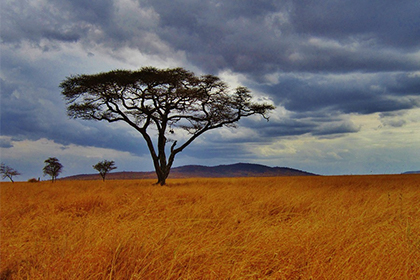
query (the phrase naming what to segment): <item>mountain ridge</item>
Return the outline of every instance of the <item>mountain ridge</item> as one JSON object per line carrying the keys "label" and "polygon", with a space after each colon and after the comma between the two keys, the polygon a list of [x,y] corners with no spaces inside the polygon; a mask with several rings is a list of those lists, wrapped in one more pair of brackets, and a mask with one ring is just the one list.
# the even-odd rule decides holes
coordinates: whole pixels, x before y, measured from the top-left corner
{"label": "mountain ridge", "polygon": [[416,171],[408,171],[401,174],[420,174],[420,170]]}
{"label": "mountain ridge", "polygon": [[[219,165],[215,166],[193,165],[188,165],[172,168],[168,179],[181,178],[207,178],[240,177],[266,177],[289,176],[319,176],[316,174],[287,167],[270,167],[262,164],[242,163],[234,163],[236,164]],[[123,171],[119,172],[114,172],[107,174],[106,178],[107,180],[130,179],[155,179],[156,175],[154,171],[144,172]],[[61,178],[61,180],[100,180],[101,178],[99,174],[79,174]]]}

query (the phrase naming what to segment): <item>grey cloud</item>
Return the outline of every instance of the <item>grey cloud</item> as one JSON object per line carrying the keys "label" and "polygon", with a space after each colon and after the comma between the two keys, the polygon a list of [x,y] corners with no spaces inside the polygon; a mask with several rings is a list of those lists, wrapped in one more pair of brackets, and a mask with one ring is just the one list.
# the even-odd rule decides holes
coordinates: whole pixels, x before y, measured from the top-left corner
{"label": "grey cloud", "polygon": [[400,127],[404,126],[407,122],[404,120],[401,119],[397,120],[383,120],[381,121],[383,125],[387,126],[396,127]]}
{"label": "grey cloud", "polygon": [[[26,0],[18,0],[2,6],[1,13],[2,32],[1,36],[3,43],[19,45],[23,42],[29,42],[33,45],[38,46],[46,51],[53,47],[60,47],[55,43],[81,42],[88,48],[93,48],[99,44],[103,45],[115,50],[125,46],[146,50],[151,53],[157,52],[155,43],[145,39],[150,25],[150,14],[147,10],[140,14],[136,10],[132,11],[128,8],[124,11],[120,11],[124,6],[119,5],[118,1],[109,0],[103,1],[97,1],[49,0],[36,5]],[[136,7],[141,10],[140,6]]]}
{"label": "grey cloud", "polygon": [[420,37],[414,34],[420,34],[419,6],[416,1],[406,1],[402,3],[383,1],[374,3],[363,1],[352,2],[348,1],[340,2],[326,0],[318,3],[303,1],[207,1],[139,1],[131,3],[132,7],[126,8],[116,1],[48,1],[39,7],[34,7],[24,0],[20,0],[6,6],[2,14],[2,38],[4,42],[19,41],[23,38],[38,42],[42,39],[62,41],[82,41],[87,45],[102,44],[116,50],[125,46],[136,48],[145,53],[167,55],[168,48],[163,48],[158,44],[165,44],[177,51],[184,51],[189,59],[207,72],[216,73],[223,69],[230,69],[237,72],[248,74],[251,79],[257,79],[265,74],[278,71],[333,72],[414,70],[420,68],[420,61],[409,54],[415,53],[420,43]]}
{"label": "grey cloud", "polygon": [[310,121],[302,120],[288,117],[277,121],[271,120],[263,126],[256,124],[258,123],[249,124],[250,127],[258,131],[262,138],[268,137],[273,138],[277,137],[302,135],[308,133],[312,132],[316,124]]}
{"label": "grey cloud", "polygon": [[64,145],[72,144],[83,145],[127,151],[137,155],[141,155],[147,152],[142,143],[142,139],[129,134],[130,128],[125,129],[123,128],[116,129],[104,123],[88,122],[69,120],[66,115],[62,100],[60,100],[55,104],[49,100],[34,99],[32,94],[24,94],[18,99],[6,92],[2,97],[1,124],[2,135],[12,136],[17,139],[24,139],[37,140],[43,138],[47,138]]}
{"label": "grey cloud", "polygon": [[[339,137],[351,133],[355,133],[360,131],[360,127],[352,122],[348,117],[337,112],[335,113],[327,111],[320,111],[309,113],[305,112],[297,113],[292,113],[280,117],[275,115],[275,111],[267,124],[260,121],[248,119],[240,121],[240,125],[253,129],[257,138],[255,139],[250,139],[244,135],[243,139],[234,139],[234,141],[247,143],[256,142],[263,143],[281,137],[297,136],[307,134],[317,136],[330,136]],[[217,138],[213,141],[217,142]]]}
{"label": "grey cloud", "polygon": [[387,81],[385,85],[388,91],[397,95],[414,95],[419,96],[420,94],[420,74],[405,73],[401,73],[396,75],[393,79]]}
{"label": "grey cloud", "polygon": [[70,16],[72,16],[76,19],[83,21],[90,22],[101,22],[104,24],[111,23],[114,7],[115,1],[111,0],[95,0],[91,1],[75,0],[68,1],[56,0],[51,0],[50,3],[56,7],[60,9],[61,12],[64,12]]}
{"label": "grey cloud", "polygon": [[[420,99],[412,95],[416,93],[415,85],[419,82],[419,78],[412,78],[413,75],[409,73],[397,73],[375,74],[366,75],[360,74],[330,76],[321,74],[317,75],[285,75],[281,76],[277,84],[261,86],[260,90],[269,94],[276,102],[281,104],[287,109],[294,112],[298,112],[306,116],[311,116],[320,112],[352,113],[363,114],[368,114],[378,112],[396,111],[398,110],[416,108],[420,106]],[[408,78],[412,83],[406,83]]]}
{"label": "grey cloud", "polygon": [[0,148],[12,148],[13,146],[11,139],[12,138],[0,138]]}
{"label": "grey cloud", "polygon": [[62,9],[54,3],[50,2],[43,4],[36,5],[28,1],[21,0],[10,2],[6,5],[2,5],[1,17],[2,25],[2,32],[1,36],[4,43],[21,43],[24,39],[34,43],[40,43],[41,39],[64,41],[77,41],[82,35],[83,28],[81,28],[78,22],[72,22],[71,11]]}
{"label": "grey cloud", "polygon": [[[35,66],[24,61],[11,53],[5,52],[6,57],[2,58],[2,66],[10,71],[3,72],[4,78],[0,78],[0,84],[2,91],[0,117],[2,135],[12,137],[17,140],[37,140],[43,138],[51,139],[58,143],[65,145],[71,144],[92,146],[127,151],[139,155],[147,153],[147,149],[142,144],[143,140],[130,134],[130,129],[122,127],[116,128],[105,123],[87,122],[69,119],[66,114],[65,103],[62,98],[58,86],[60,79],[64,78],[64,74],[59,65],[50,64],[47,60],[44,65],[40,62]],[[56,71],[56,67],[61,70]]]}
{"label": "grey cloud", "polygon": [[349,133],[353,133],[357,132],[361,129],[353,123],[347,120],[339,119],[341,120],[329,119],[325,119],[325,121],[320,121],[313,118],[299,119],[288,118],[272,124],[268,126],[261,127],[258,131],[265,137],[274,138],[288,136],[297,136],[305,134],[310,134],[316,136],[325,136],[332,135],[341,136]]}
{"label": "grey cloud", "polygon": [[[252,144],[258,144],[267,143],[279,137],[287,137],[308,134],[316,136],[329,136],[340,137],[350,133],[355,133],[360,131],[360,126],[355,124],[346,117],[337,114],[335,115],[325,112],[311,115],[301,114],[296,113],[280,118],[272,119],[268,122],[246,119],[239,121],[239,127],[244,127],[252,129],[253,133],[249,134],[243,133],[238,136],[227,131],[219,131],[220,134],[215,133],[211,133],[205,136],[205,140],[215,145]],[[225,137],[220,137],[222,133],[226,133]]]}
{"label": "grey cloud", "polygon": [[380,120],[383,126],[397,127],[401,127],[407,124],[407,122],[404,118],[406,111],[396,111],[394,112],[384,112],[379,114]]}
{"label": "grey cloud", "polygon": [[322,135],[334,135],[341,134],[354,133],[359,131],[360,127],[349,121],[342,121],[344,122],[333,123],[329,123],[325,125],[322,125],[315,129],[311,134],[317,136]]}
{"label": "grey cloud", "polygon": [[293,10],[291,14],[291,21],[297,32],[342,40],[346,40],[353,38],[367,42],[376,47],[381,44],[395,47],[410,48],[417,48],[420,43],[420,37],[413,34],[420,34],[420,6],[416,0],[397,2],[388,0],[382,1],[365,1],[361,0],[353,1],[337,1],[329,0],[318,2],[305,0],[301,1],[294,1]]}
{"label": "grey cloud", "polygon": [[[256,139],[236,138],[223,140],[209,135],[202,139],[208,142],[195,143],[185,151],[186,155],[202,155],[210,158],[250,156],[240,143],[269,141],[277,137],[311,134],[320,137],[333,137],[357,132],[360,128],[342,115],[383,113],[382,123],[392,127],[405,126],[404,119],[390,114],[420,107],[420,77],[417,72],[420,68],[418,53],[420,45],[420,6],[417,1],[338,1],[273,1],[224,1],[148,0],[122,1],[46,0],[36,6],[31,1],[17,0],[3,4],[0,12],[2,49],[2,105],[1,116],[2,134],[19,139],[38,139],[44,137],[65,145],[72,143],[128,151],[138,155],[146,154],[145,145],[140,138],[132,135],[129,129],[100,123],[69,120],[65,114],[65,105],[59,94],[58,83],[70,74],[82,74],[92,55],[99,56],[94,48],[108,49],[109,53],[117,53],[126,46],[144,55],[155,54],[166,57],[177,51],[185,54],[189,64],[206,73],[217,74],[224,70],[244,74],[250,89],[267,94],[279,106],[284,106],[290,114],[282,120],[271,119],[269,123],[244,120],[239,124],[258,132]],[[79,42],[85,49],[85,61],[79,65],[70,67],[73,57],[63,56],[55,61],[39,59],[36,63],[13,53],[22,42],[29,42],[31,47],[38,46],[46,53],[68,43]],[[270,75],[279,77],[277,82],[267,79]]]}
{"label": "grey cloud", "polygon": [[275,71],[343,72],[362,71],[381,71],[414,70],[420,68],[420,61],[408,55],[415,52],[419,44],[419,36],[412,36],[419,33],[419,21],[418,16],[420,9],[415,1],[408,1],[401,5],[389,2],[371,4],[349,2],[327,1],[317,3],[305,1],[284,1],[279,4],[274,1],[252,2],[246,1],[239,3],[232,1],[223,2],[203,1],[198,2],[182,1],[149,1],[148,4],[160,15],[160,27],[156,31],[158,35],[176,49],[186,51],[189,58],[203,68],[213,72],[225,68],[248,74],[252,77]]}

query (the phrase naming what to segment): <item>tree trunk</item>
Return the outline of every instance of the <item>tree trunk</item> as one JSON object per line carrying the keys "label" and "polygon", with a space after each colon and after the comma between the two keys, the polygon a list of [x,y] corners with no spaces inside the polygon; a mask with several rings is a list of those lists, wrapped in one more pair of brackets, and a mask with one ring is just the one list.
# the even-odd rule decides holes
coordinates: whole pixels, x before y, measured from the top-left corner
{"label": "tree trunk", "polygon": [[166,185],[166,178],[161,178],[161,180],[160,178],[156,184],[163,186]]}
{"label": "tree trunk", "polygon": [[163,173],[160,169],[159,171],[156,171],[156,173],[158,178],[158,182],[157,180],[156,185],[160,185],[162,186],[166,185],[166,182],[167,176],[165,176],[164,171]]}
{"label": "tree trunk", "polygon": [[157,155],[155,149],[150,137],[145,130],[139,130],[146,142],[148,146],[152,159],[156,174],[158,178],[156,185],[160,185],[162,186],[166,185],[166,179],[168,178],[173,161],[175,156],[179,151],[173,151],[176,144],[176,140],[173,144],[171,148],[171,154],[168,163],[166,157],[165,148],[167,141],[166,137],[164,136],[164,132],[166,128],[166,121],[159,129],[158,150]]}
{"label": "tree trunk", "polygon": [[158,182],[155,184],[160,184],[162,186],[166,185],[166,179],[168,178],[170,169],[170,166],[165,166],[167,167],[163,168],[160,166],[158,166],[156,172],[158,178]]}

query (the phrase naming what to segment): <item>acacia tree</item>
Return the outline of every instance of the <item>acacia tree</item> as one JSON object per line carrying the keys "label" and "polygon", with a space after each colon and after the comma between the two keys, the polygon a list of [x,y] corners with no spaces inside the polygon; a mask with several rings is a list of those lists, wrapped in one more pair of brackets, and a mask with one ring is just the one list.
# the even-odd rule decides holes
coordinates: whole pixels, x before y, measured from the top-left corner
{"label": "acacia tree", "polygon": [[[225,126],[233,127],[241,118],[257,114],[268,120],[267,113],[275,107],[265,103],[261,104],[252,102],[252,97],[249,90],[244,87],[238,87],[232,93],[226,84],[217,77],[212,75],[197,76],[193,73],[182,68],[166,69],[159,69],[151,67],[145,67],[136,71],[118,70],[90,75],[79,75],[67,77],[60,85],[63,94],[67,102],[67,112],[70,117],[88,120],[107,121],[111,123],[121,121],[126,123],[140,133],[146,142],[151,156],[158,179],[157,184],[164,185],[169,174],[176,155],[182,151],[198,137],[207,131]],[[170,133],[172,139],[167,138]]]}
{"label": "acacia tree", "polygon": [[52,183],[53,182],[54,182],[59,174],[62,172],[63,165],[59,162],[57,158],[53,157],[51,157],[44,161],[45,165],[46,164],[44,168],[43,169],[44,176],[47,175],[51,176]]}
{"label": "acacia tree", "polygon": [[104,160],[104,161],[99,162],[95,165],[93,165],[93,168],[99,172],[103,180],[104,182],[105,180],[105,178],[108,172],[117,168],[115,165],[115,162],[113,161]]}
{"label": "acacia tree", "polygon": [[21,175],[18,171],[8,166],[3,163],[1,163],[0,168],[0,174],[2,175],[2,179],[9,178],[9,179],[13,184],[14,182],[13,177]]}

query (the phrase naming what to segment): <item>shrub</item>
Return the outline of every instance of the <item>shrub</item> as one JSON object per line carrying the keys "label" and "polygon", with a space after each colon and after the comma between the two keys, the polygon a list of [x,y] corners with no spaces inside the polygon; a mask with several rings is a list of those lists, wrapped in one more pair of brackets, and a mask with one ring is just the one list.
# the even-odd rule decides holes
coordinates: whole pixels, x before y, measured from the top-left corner
{"label": "shrub", "polygon": [[27,181],[30,183],[36,183],[40,181],[41,180],[34,178],[32,178]]}

